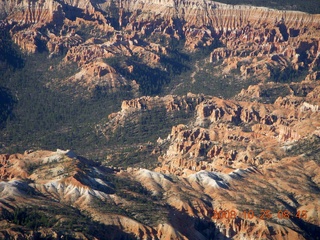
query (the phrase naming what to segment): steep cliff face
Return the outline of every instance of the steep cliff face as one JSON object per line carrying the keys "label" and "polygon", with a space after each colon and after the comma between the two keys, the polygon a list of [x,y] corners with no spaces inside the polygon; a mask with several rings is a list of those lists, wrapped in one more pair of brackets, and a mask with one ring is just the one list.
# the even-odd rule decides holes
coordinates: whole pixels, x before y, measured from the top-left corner
{"label": "steep cliff face", "polygon": [[265,163],[270,164],[279,161],[284,154],[282,146],[309,136],[316,133],[320,125],[317,120],[319,117],[319,97],[311,98],[315,89],[310,91],[306,97],[291,96],[279,97],[273,105],[267,104],[243,102],[239,102],[215,98],[203,101],[196,107],[196,118],[194,122],[188,126],[180,125],[172,128],[172,132],[167,138],[170,145],[165,155],[159,159],[163,163],[159,170],[180,175],[188,174],[202,170],[213,171],[218,164],[238,167],[254,165],[258,166]]}
{"label": "steep cliff face", "polygon": [[185,20],[191,26],[201,27],[204,26],[215,26],[215,29],[220,30],[228,31],[247,26],[249,23],[256,27],[260,27],[262,23],[273,25],[277,20],[286,19],[288,23],[288,27],[297,27],[297,22],[300,26],[307,25],[318,25],[317,15],[311,15],[300,12],[288,11],[282,11],[259,7],[245,6],[234,6],[212,1],[191,0],[189,1],[182,0],[174,1],[168,1],[156,0],[154,1],[120,1],[122,6],[126,11],[140,10],[142,19],[152,15],[152,14],[161,16],[169,19],[173,17]]}
{"label": "steep cliff face", "polygon": [[[113,175],[114,170],[99,166],[94,162],[78,157],[70,151],[57,150],[57,152],[41,151],[30,151],[20,154],[9,156],[2,156],[1,178],[7,182],[1,182],[1,199],[7,202],[8,204],[1,206],[2,213],[6,211],[9,216],[14,213],[9,209],[16,208],[32,208],[37,209],[39,215],[41,213],[53,218],[55,222],[62,222],[74,221],[73,217],[80,219],[82,214],[77,213],[74,217],[72,211],[66,209],[66,205],[91,214],[94,219],[110,226],[122,226],[120,230],[114,229],[110,229],[109,236],[114,234],[120,238],[124,237],[126,232],[138,234],[145,236],[150,233],[150,228],[130,218],[114,213],[109,214],[103,211],[101,206],[100,212],[96,210],[98,204],[109,204],[105,201],[118,202],[126,202],[126,200],[121,200],[113,195],[115,191],[113,184],[104,179],[103,175]],[[40,235],[43,237],[57,237],[64,236],[54,227],[47,227],[41,230],[30,229],[26,228],[24,234],[17,230],[13,231],[8,226],[2,230],[0,236],[19,236],[24,238],[28,236]],[[103,231],[91,233],[90,229],[85,235],[83,230],[76,230],[72,235],[77,238],[82,239],[86,239],[94,237],[103,238],[107,238]],[[57,218],[49,211],[54,211],[55,207],[60,207],[59,217]],[[34,199],[27,205],[23,204],[25,196],[31,200],[30,195],[34,195]],[[18,216],[20,222],[16,222],[12,227],[19,225],[24,221],[22,217]],[[42,194],[44,197],[37,197],[36,194]],[[29,221],[37,221],[37,219],[30,218]],[[18,204],[11,201],[13,199],[17,200]],[[64,215],[64,211],[71,215]],[[37,208],[42,205],[47,207]],[[68,231],[64,231],[66,236]],[[87,168],[88,172],[83,168]],[[47,204],[43,204],[45,200]]]}
{"label": "steep cliff face", "polygon": [[[68,236],[80,239],[137,239],[311,239],[319,233],[320,217],[319,193],[320,185],[319,159],[320,127],[320,53],[320,15],[247,6],[232,6],[208,0],[122,0],[118,1],[23,0],[19,1],[0,1],[0,27],[9,31],[14,42],[26,53],[47,52],[49,60],[61,55],[62,62],[49,68],[50,73],[71,63],[78,66],[76,73],[63,79],[48,79],[45,86],[55,90],[68,86],[81,100],[101,94],[117,93],[125,88],[136,98],[123,100],[119,111],[108,115],[103,112],[95,125],[95,132],[108,140],[108,156],[99,163],[78,156],[71,151],[27,151],[23,154],[0,154],[0,238],[62,237],[62,232]],[[230,99],[200,94],[141,96],[139,89],[149,82],[138,80],[140,70],[152,85],[184,65],[176,59],[190,56],[196,59],[193,73],[165,91],[174,93],[179,85],[186,86],[188,80],[193,79],[193,86],[203,84],[196,74],[200,71],[208,72],[207,76],[225,81],[231,78],[230,88],[253,78],[257,84],[243,89]],[[122,158],[153,159],[158,160],[154,168],[115,167],[109,166],[117,154]],[[41,227],[16,218],[20,211],[33,212],[36,219],[53,218]],[[132,135],[131,141],[111,145],[111,140],[118,141],[117,134]],[[149,132],[159,140],[151,142],[146,136]],[[142,152],[146,146],[150,150],[142,157]],[[61,126],[59,134],[66,129]],[[128,144],[130,153],[126,155]],[[215,88],[215,82],[209,86]],[[159,87],[155,84],[149,88]]]}
{"label": "steep cliff face", "polygon": [[97,131],[101,133],[108,139],[112,136],[115,131],[122,127],[125,127],[127,123],[139,125],[140,123],[142,114],[149,111],[151,112],[155,111],[155,112],[159,109],[164,109],[167,114],[173,114],[177,112],[182,112],[189,113],[194,111],[196,106],[206,98],[202,95],[198,95],[190,93],[184,96],[171,95],[167,95],[164,97],[152,97],[146,96],[134,99],[128,100],[123,101],[121,107],[121,111],[110,114],[105,122],[96,126]]}
{"label": "steep cliff face", "polygon": [[[201,239],[230,237],[234,239],[251,238],[283,238],[308,239],[318,230],[312,226],[319,226],[319,212],[318,193],[314,191],[314,185],[319,183],[319,166],[315,161],[301,157],[285,158],[271,165],[238,169],[216,165],[215,171],[202,170],[184,177],[169,175],[145,169],[120,169],[105,167],[86,159],[79,157],[70,151],[57,150],[56,152],[44,151],[29,151],[22,154],[10,155],[1,155],[1,178],[0,187],[2,207],[0,213],[3,219],[1,223],[2,229],[0,236],[19,236],[24,238],[29,236],[58,237],[62,235],[84,239],[95,237],[102,238],[113,236],[120,238],[126,237],[145,239]],[[30,229],[28,225],[19,230],[26,220],[21,217],[20,222],[15,218],[10,217],[20,211],[29,211],[34,214],[41,214],[42,219],[51,219],[45,227]],[[76,227],[83,223],[90,229]],[[286,208],[291,217],[282,214]],[[38,220],[29,218],[29,224]],[[78,224],[69,226],[70,221]],[[107,236],[104,229],[109,229]],[[58,223],[62,223],[59,228]]]}
{"label": "steep cliff face", "polygon": [[[123,1],[116,2],[102,1],[63,1],[45,0],[43,1],[5,1],[1,3],[1,13],[5,18],[4,24],[10,31],[12,38],[25,52],[32,53],[44,51],[48,51],[51,57],[67,52],[64,62],[77,62],[82,72],[86,69],[85,65],[97,61],[101,58],[107,59],[117,57],[135,57],[150,67],[157,67],[167,72],[166,66],[161,65],[168,54],[171,43],[178,40],[184,43],[184,49],[188,52],[196,52],[202,49],[214,49],[206,61],[211,63],[219,77],[227,77],[235,72],[239,72],[239,79],[254,79],[258,81],[264,81],[270,79],[281,82],[288,78],[308,73],[307,79],[318,79],[320,39],[319,31],[320,21],[320,15],[313,15],[300,12],[278,10],[248,6],[233,6],[211,1]],[[124,84],[116,84],[111,79],[108,85],[118,89]],[[130,64],[121,66],[130,72],[135,71]],[[128,85],[133,85],[129,82],[135,79],[127,77]],[[95,86],[101,87],[99,79],[95,82]],[[81,82],[71,81],[71,83],[83,85]],[[89,84],[86,89],[93,89]],[[89,41],[92,36],[95,40]]]}
{"label": "steep cliff face", "polygon": [[21,1],[1,1],[1,12],[2,16],[6,16],[6,18],[20,23],[21,24],[43,24],[47,22],[51,22],[55,21],[60,22],[64,17],[64,13],[63,13],[61,4],[57,1],[51,0],[44,0],[36,1],[25,0]]}
{"label": "steep cliff face", "polygon": [[[289,63],[279,62],[281,58],[288,60],[297,68],[302,67],[308,60],[308,64],[314,60],[319,50],[319,36],[318,31],[320,20],[319,15],[312,15],[300,12],[272,10],[273,9],[244,6],[233,6],[211,1],[120,1],[115,11],[119,14],[119,21],[120,29],[148,36],[160,34],[178,39],[185,39],[185,48],[192,50],[212,45],[215,39],[221,42],[226,48],[216,50],[211,54],[210,61],[215,62],[222,58],[254,56],[260,57],[267,54],[270,61],[282,67]],[[43,1],[5,1],[1,3],[2,14],[7,15],[6,19],[14,23],[12,31],[13,38],[23,49],[29,52],[36,51],[40,40],[45,42],[52,41],[52,36],[46,32],[40,31],[41,26],[56,25],[70,26],[74,23],[91,25],[105,34],[112,34],[114,28],[110,26],[112,22],[112,17],[115,13],[110,12],[110,3],[106,1],[60,1],[47,0]],[[243,74],[254,71],[250,68],[262,68],[265,63],[259,59],[260,64],[250,67],[241,66]],[[64,38],[63,30],[55,37]],[[239,64],[243,66],[246,59],[241,59]],[[73,45],[65,46],[68,50]],[[300,54],[308,52],[307,56]],[[48,50],[53,51],[52,45]]]}
{"label": "steep cliff face", "polygon": [[[186,125],[182,124],[173,127],[167,138],[158,140],[157,145],[164,153],[159,158],[159,166],[153,170],[127,168],[127,173],[131,174],[156,196],[165,196],[166,202],[177,210],[169,225],[182,235],[170,235],[175,239],[191,238],[185,226],[180,225],[175,221],[187,221],[188,217],[179,214],[184,211],[189,216],[207,219],[214,224],[214,228],[206,228],[207,235],[200,231],[204,238],[215,237],[228,237],[233,239],[252,238],[292,238],[299,239],[312,238],[318,231],[317,227],[313,228],[312,224],[318,226],[319,207],[316,200],[319,194],[318,190],[314,190],[309,179],[318,187],[319,181],[319,165],[316,149],[312,149],[319,143],[319,89],[317,81],[307,81],[300,83],[255,85],[237,95],[242,101],[220,99],[215,97],[203,96],[199,99],[194,96],[196,108],[172,108],[169,100],[175,99],[176,106],[184,106],[184,102],[190,102],[191,93],[185,100],[170,96],[162,98],[141,98],[122,102],[122,110],[109,116],[109,122],[105,126],[121,126],[127,118],[134,122],[136,113],[164,105],[167,111],[171,111],[188,109],[195,112],[194,119]],[[272,104],[260,103],[267,92],[279,96]],[[301,226],[299,217],[303,210],[310,213],[305,219],[305,228]],[[300,234],[298,228],[308,232],[308,234]],[[200,222],[198,226],[206,226],[210,223]],[[251,209],[253,216],[249,219],[247,214]],[[161,232],[164,226],[157,231],[162,235],[168,235]],[[283,215],[287,213],[293,217],[288,218]],[[228,214],[234,214],[235,218],[230,218]],[[312,197],[306,199],[305,194]]]}
{"label": "steep cliff face", "polygon": [[[195,112],[195,118],[186,125],[182,124],[173,127],[167,138],[158,140],[159,149],[167,152],[159,158],[161,165],[158,170],[167,173],[185,176],[201,170],[213,171],[217,165],[225,165],[237,168],[256,166],[278,162],[287,153],[282,149],[284,145],[293,143],[317,133],[320,126],[318,122],[320,101],[318,93],[318,84],[314,82],[304,82],[302,83],[257,85],[243,91],[236,97],[242,101],[220,99],[215,97],[189,94],[182,97],[175,96],[157,97],[145,97],[123,101],[121,111],[110,114],[106,123],[97,125],[96,129],[108,138],[112,136],[114,132],[130,123],[140,124],[140,116],[144,112],[161,107],[166,109],[168,113],[178,111]],[[271,96],[265,94],[271,94],[274,99],[271,104],[259,103],[255,100],[263,101]]]}

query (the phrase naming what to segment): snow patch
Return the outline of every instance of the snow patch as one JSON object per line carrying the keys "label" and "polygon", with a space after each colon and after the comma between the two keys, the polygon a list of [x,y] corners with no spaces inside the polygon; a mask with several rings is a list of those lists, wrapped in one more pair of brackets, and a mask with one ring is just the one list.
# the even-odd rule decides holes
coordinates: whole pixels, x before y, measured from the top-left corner
{"label": "snow patch", "polygon": [[171,179],[167,176],[161,173],[155,172],[145,169],[141,169],[136,172],[136,177],[141,183],[144,187],[145,187],[155,195],[156,195],[163,191],[162,189],[166,189],[170,187],[171,183]]}
{"label": "snow patch", "polygon": [[4,182],[0,182],[0,198],[2,198],[12,196],[23,196],[27,194],[28,192],[32,192],[33,190],[33,188],[31,187],[26,183],[22,181],[18,180],[10,180],[12,181]]}
{"label": "snow patch", "polygon": [[191,183],[195,182],[204,187],[221,188],[225,188],[226,190],[229,186],[229,183],[228,183],[231,177],[227,174],[220,173],[216,172],[210,172],[203,170],[199,171],[199,172],[192,174],[187,178],[190,183]]}
{"label": "snow patch", "polygon": [[165,180],[165,176],[163,174],[156,172],[151,171],[146,169],[141,169],[138,171],[138,175],[141,177],[149,179],[153,179],[154,181],[158,183],[161,182]]}
{"label": "snow patch", "polygon": [[254,172],[254,169],[250,168],[246,169],[237,169],[234,171],[228,174],[217,172],[210,172],[203,170],[202,170],[187,177],[187,178],[190,183],[194,183],[195,182],[199,184],[199,185],[203,187],[222,188],[226,189],[229,188],[229,182],[232,180],[238,180],[244,178],[246,174],[250,172]]}
{"label": "snow patch", "polygon": [[48,157],[44,158],[43,163],[45,164],[51,162],[58,162],[60,161],[66,156],[70,158],[74,158],[78,156],[72,151],[70,150],[65,150],[57,149],[57,151],[52,155]]}

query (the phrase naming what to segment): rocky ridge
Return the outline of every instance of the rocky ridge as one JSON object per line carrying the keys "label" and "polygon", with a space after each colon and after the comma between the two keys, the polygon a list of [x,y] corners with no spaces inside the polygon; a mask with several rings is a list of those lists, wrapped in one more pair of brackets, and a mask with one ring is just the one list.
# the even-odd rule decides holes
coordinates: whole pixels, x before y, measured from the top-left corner
{"label": "rocky ridge", "polygon": [[[290,209],[295,208],[295,214],[305,208],[313,214],[319,209],[316,199],[319,193],[307,188],[312,185],[317,186],[319,182],[319,163],[315,155],[300,155],[295,152],[300,144],[311,147],[309,141],[317,142],[320,136],[319,113],[319,87],[316,81],[305,81],[301,83],[257,85],[241,92],[236,98],[242,98],[242,101],[221,99],[216,97],[202,96],[195,108],[189,109],[196,112],[194,119],[186,125],[182,124],[174,126],[166,139],[158,139],[157,145],[164,153],[159,158],[159,166],[152,171],[127,168],[127,172],[136,175],[143,185],[156,195],[161,193],[166,195],[166,201],[180,211],[187,212],[192,216],[210,217],[215,226],[214,237],[220,237],[224,236],[234,239],[240,239],[244,237],[264,238],[271,239],[279,236],[298,239],[308,238],[307,235],[300,235],[297,231],[300,223],[294,218],[283,221],[284,225],[278,225],[281,220],[276,213],[279,209]],[[135,121],[134,113],[154,108],[172,97],[139,98],[123,102],[121,111],[109,116],[109,125],[118,120],[114,126],[124,124],[126,118]],[[271,209],[273,221],[267,221],[256,218],[250,221],[244,218],[228,219],[221,217],[215,218],[212,211],[216,209],[222,210],[235,209],[238,214],[253,206],[258,212],[262,209]],[[202,201],[208,201],[207,197],[213,199],[212,208],[199,200],[192,191],[199,191],[206,196],[201,197]],[[273,92],[274,96],[280,96],[271,103],[263,103],[266,98],[262,91]],[[179,190],[180,194],[174,194],[174,199],[169,197],[171,192],[168,186],[178,184]],[[190,238],[190,234],[181,227],[181,233]],[[311,199],[303,198],[304,194],[315,194]],[[179,185],[178,180],[182,183],[186,183],[191,189],[185,189],[183,185]],[[309,219],[316,225],[317,214]],[[166,104],[166,111],[174,109],[170,104]],[[319,231],[315,228],[309,230],[311,234],[315,234]],[[307,183],[310,175],[313,183]],[[187,197],[188,201],[178,199]],[[266,200],[266,195],[272,199]],[[298,183],[303,185],[294,187]],[[173,226],[177,230],[180,226]],[[282,95],[277,95],[280,90]],[[166,176],[172,179],[173,183]]]}
{"label": "rocky ridge", "polygon": [[[298,225],[294,219],[283,221],[279,224],[280,219],[273,221],[263,220],[256,217],[250,220],[240,216],[241,212],[241,202],[239,197],[249,203],[253,200],[257,206],[260,202],[266,204],[263,195],[258,196],[254,195],[255,191],[275,191],[278,193],[269,195],[270,199],[265,206],[274,211],[288,205],[295,211],[302,209],[309,211],[306,221],[314,224],[318,224],[319,207],[316,201],[317,196],[311,189],[313,184],[319,183],[319,174],[316,161],[299,158],[299,164],[291,164],[297,162],[298,158],[288,158],[276,163],[277,167],[271,171],[268,166],[252,167],[240,170],[225,168],[215,171],[210,171],[203,170],[185,177],[174,177],[145,169],[134,169],[130,168],[123,170],[105,167],[80,157],[69,151],[58,150],[57,152],[41,151],[30,151],[23,154],[2,156],[1,170],[8,174],[2,174],[1,193],[2,211],[12,212],[12,208],[23,207],[23,202],[28,201],[29,207],[46,202],[47,207],[63,206],[68,205],[78,209],[83,213],[88,214],[94,219],[108,226],[112,225],[118,227],[120,233],[129,233],[142,239],[152,238],[159,239],[205,239],[209,237],[230,237],[237,239],[256,236],[263,237],[276,237],[284,234],[289,237],[301,238],[300,231],[306,231],[307,226]],[[165,212],[166,218],[147,223],[142,220],[139,211],[140,199],[153,197],[156,204],[149,210],[152,214],[160,209]],[[133,189],[127,189],[124,185],[116,185],[122,179],[138,182],[153,195],[139,192]],[[233,219],[215,218],[213,210],[231,209],[236,210],[240,217]],[[40,230],[42,236],[59,236],[58,230],[54,227]],[[110,212],[111,205],[133,214],[134,218]],[[9,234],[22,237],[26,237],[28,233],[21,234],[13,231],[13,226],[10,233],[8,229],[1,231],[2,236]],[[289,178],[281,169],[296,173]],[[306,173],[312,176],[312,180],[306,180]],[[78,231],[78,238],[87,239]],[[257,216],[260,209],[255,209]],[[101,204],[109,206],[105,209]],[[212,221],[216,227],[208,223]],[[185,228],[189,224],[194,227]],[[131,194],[136,197],[128,198]],[[244,189],[244,185],[251,186]],[[307,193],[309,198],[304,198]],[[183,200],[187,197],[188,201]]]}
{"label": "rocky ridge", "polygon": [[[10,31],[13,40],[26,52],[32,53],[46,49],[52,56],[68,51],[65,62],[73,61],[78,63],[82,72],[86,69],[85,65],[94,62],[98,59],[119,56],[136,56],[146,64],[152,66],[159,65],[162,55],[166,55],[168,51],[168,43],[160,45],[153,41],[161,36],[170,39],[184,41],[184,48],[191,52],[208,47],[214,49],[210,55],[208,61],[215,65],[219,62],[219,72],[226,76],[233,71],[239,71],[241,78],[247,79],[254,77],[262,81],[268,78],[274,78],[278,81],[282,80],[281,72],[286,70],[299,72],[308,71],[311,78],[318,79],[316,71],[319,61],[319,30],[320,19],[319,15],[313,15],[300,12],[275,10],[266,8],[247,6],[232,6],[212,1],[168,1],[164,3],[160,1],[120,1],[113,8],[119,15],[118,22],[115,26],[114,13],[107,12],[113,7],[106,1],[60,1],[46,0],[33,2],[27,1],[16,2],[12,1],[6,1],[1,4],[2,15],[6,17],[4,23]],[[97,38],[88,40],[80,36],[81,31]],[[110,83],[108,85],[118,88],[123,85]],[[129,65],[127,71],[134,71]],[[128,81],[137,79],[125,79]]]}
{"label": "rocky ridge", "polygon": [[[283,96],[279,96],[273,104],[260,103],[256,102],[227,100],[217,98],[207,99],[198,104],[195,110],[196,114],[195,120],[187,125],[180,125],[173,127],[171,133],[165,141],[170,143],[167,153],[160,158],[161,166],[157,170],[180,175],[187,175],[202,170],[214,171],[217,166],[229,166],[237,168],[247,167],[253,165],[258,166],[262,164],[272,164],[281,160],[285,154],[284,149],[298,141],[314,134],[319,135],[319,104],[318,85],[312,81],[303,83],[294,83],[284,86],[280,84]],[[247,92],[249,100],[253,98],[258,99],[263,95],[257,91],[253,92],[251,89],[259,89],[259,85],[250,87],[248,91],[244,90],[238,95],[243,96]],[[263,86],[271,93],[273,87],[280,87],[276,83]],[[289,90],[286,95],[285,87]]]}
{"label": "rocky ridge", "polygon": [[[71,151],[28,151],[23,154],[0,155],[0,211],[2,218],[0,225],[0,238],[11,236],[23,238],[34,236],[61,238],[61,232],[79,239],[103,239],[107,237],[99,227],[110,229],[109,233],[116,239],[124,238],[157,239],[207,239],[211,238],[254,239],[311,239],[319,233],[319,189],[320,179],[318,149],[320,136],[319,109],[320,101],[319,76],[319,15],[246,6],[231,6],[211,1],[119,1],[117,8],[119,19],[114,19],[107,1],[26,1],[4,1],[0,2],[1,16],[6,16],[1,26],[7,28],[15,42],[25,51],[30,54],[47,49],[50,59],[66,52],[62,66],[74,61],[79,68],[77,73],[70,77],[56,80],[58,85],[79,86],[90,91],[101,91],[115,92],[124,87],[130,87],[137,91],[139,84],[133,79],[127,79],[107,62],[119,56],[126,58],[136,57],[149,67],[157,67],[165,71],[160,61],[172,51],[167,39],[182,41],[186,52],[194,52],[207,48],[212,49],[210,56],[203,60],[214,69],[217,76],[238,73],[238,78],[233,81],[256,78],[262,83],[245,88],[232,99],[224,99],[201,94],[171,95],[157,97],[143,96],[123,101],[120,111],[113,113],[96,125],[97,133],[101,133],[108,139],[119,129],[129,124],[138,124],[143,113],[164,109],[164,113],[170,116],[180,112],[195,114],[188,123],[173,126],[168,136],[153,143],[155,147],[149,158],[160,152],[157,168],[147,169],[127,167],[117,168],[82,158]],[[50,217],[55,222],[48,226],[33,229],[15,220],[16,210],[24,207],[38,208],[43,217]],[[215,211],[235,211],[238,217],[230,218],[214,215]],[[89,226],[95,230],[78,229],[72,218],[87,217],[80,226]],[[303,82],[290,82],[290,71],[303,74]],[[279,217],[279,210],[289,210],[291,217],[286,219]],[[128,72],[136,71],[134,66],[126,63],[122,67]],[[262,210],[271,210],[271,218],[261,218]],[[256,216],[250,219],[242,214],[251,209]],[[70,219],[71,230],[61,228]],[[61,215],[54,214],[50,208],[59,209]],[[303,218],[297,212],[308,211]],[[266,83],[270,78],[279,83]]]}
{"label": "rocky ridge", "polygon": [[184,96],[171,95],[167,95],[163,97],[154,97],[144,96],[139,98],[128,100],[123,101],[121,107],[121,111],[113,113],[108,116],[108,120],[104,123],[100,124],[96,126],[97,131],[103,134],[106,138],[110,138],[115,131],[119,128],[124,126],[127,122],[139,124],[139,114],[143,113],[143,112],[156,110],[160,108],[164,108],[167,113],[172,113],[181,111],[186,112],[190,112],[194,111],[195,106],[204,100],[204,96],[190,93]]}

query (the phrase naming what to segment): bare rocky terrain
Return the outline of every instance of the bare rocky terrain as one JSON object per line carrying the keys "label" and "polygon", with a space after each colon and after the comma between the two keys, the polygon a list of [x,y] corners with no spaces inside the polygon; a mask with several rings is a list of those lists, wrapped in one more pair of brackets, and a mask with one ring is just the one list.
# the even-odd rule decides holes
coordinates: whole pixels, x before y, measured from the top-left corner
{"label": "bare rocky terrain", "polygon": [[230,5],[209,0],[175,1],[166,0],[116,1],[23,0],[19,1],[1,1],[0,6],[0,72],[0,219],[0,239],[319,239],[320,233],[320,34],[320,15],[301,12],[243,5]]}

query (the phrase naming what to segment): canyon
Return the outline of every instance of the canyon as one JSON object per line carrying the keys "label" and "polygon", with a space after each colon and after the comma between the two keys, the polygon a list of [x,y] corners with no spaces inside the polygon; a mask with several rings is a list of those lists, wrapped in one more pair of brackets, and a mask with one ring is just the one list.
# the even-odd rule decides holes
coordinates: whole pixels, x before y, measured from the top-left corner
{"label": "canyon", "polygon": [[[0,28],[10,40],[0,37],[0,51],[12,50],[14,56],[21,54],[23,59],[32,59],[34,67],[23,81],[40,78],[42,82],[36,82],[36,91],[65,97],[60,100],[71,105],[78,103],[78,108],[72,111],[57,109],[50,111],[50,121],[72,118],[70,125],[63,122],[56,132],[71,142],[77,136],[71,125],[84,134],[79,140],[83,145],[72,145],[77,150],[43,150],[41,140],[48,139],[55,145],[60,143],[55,134],[37,135],[32,143],[33,150],[20,145],[24,152],[7,151],[8,142],[0,140],[0,238],[30,239],[39,238],[63,239],[318,239],[320,231],[320,147],[320,14],[313,14],[245,5],[231,5],[209,0],[122,0],[118,1],[92,0],[87,1],[53,0],[0,1]],[[26,127],[20,121],[15,125],[10,122],[22,119],[16,106],[33,97],[20,98],[24,82],[19,80],[16,89],[12,88],[13,75],[2,75],[0,85],[12,91],[12,115],[6,113],[2,128],[4,139],[10,139],[12,129]],[[84,145],[93,152],[98,151],[100,156],[97,160],[77,155]],[[31,130],[27,135],[19,136],[13,147],[19,146],[27,136],[35,134]],[[11,68],[9,57],[3,61],[2,56],[0,70]],[[39,123],[48,119],[31,108]],[[45,56],[46,65],[31,56]],[[20,72],[18,67],[11,72]],[[6,44],[11,41],[13,48]]]}
{"label": "canyon", "polygon": [[[160,1],[120,1],[118,8],[114,9],[114,13],[105,12],[111,9],[109,2],[83,1],[72,2],[64,1],[25,1],[17,2],[5,1],[1,3],[2,15],[8,16],[2,24],[9,28],[13,41],[21,47],[25,52],[34,53],[46,48],[52,57],[63,52],[68,52],[64,58],[65,63],[75,62],[81,67],[78,75],[86,75],[94,81],[85,84],[76,76],[69,80],[91,89],[93,84],[97,86],[103,86],[110,91],[129,84],[116,77],[108,77],[101,73],[99,61],[121,55],[130,57],[135,56],[148,65],[153,66],[159,66],[162,58],[167,55],[170,50],[168,44],[160,44],[152,40],[161,37],[184,42],[184,49],[195,51],[203,47],[218,46],[210,54],[209,62],[214,65],[219,62],[219,74],[227,76],[231,71],[240,71],[241,78],[256,78],[263,82],[269,77],[279,78],[276,68],[281,72],[286,69],[294,71],[307,71],[311,77],[318,79],[319,48],[319,15],[312,15],[300,12],[288,11],[282,11],[260,7],[234,6],[211,1],[168,1],[164,3]],[[111,25],[115,21],[113,14],[118,14],[116,27]],[[78,34],[82,31],[88,32],[85,39]],[[128,71],[135,71],[129,64]],[[96,73],[97,77],[93,76],[90,69]]]}

